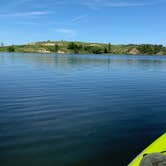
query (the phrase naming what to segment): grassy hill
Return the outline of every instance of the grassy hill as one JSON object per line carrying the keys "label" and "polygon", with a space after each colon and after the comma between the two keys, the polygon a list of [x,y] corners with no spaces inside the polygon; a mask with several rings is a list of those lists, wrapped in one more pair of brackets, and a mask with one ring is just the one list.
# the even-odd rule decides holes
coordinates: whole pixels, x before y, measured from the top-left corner
{"label": "grassy hill", "polygon": [[148,44],[136,45],[132,44],[128,45],[113,45],[109,43],[108,44],[102,43],[92,43],[80,42],[60,41],[42,41],[44,42],[39,42],[29,43],[25,45],[2,46],[0,48],[0,52],[25,52],[34,53],[32,52],[39,53],[59,53],[74,54],[72,53],[79,54],[104,54],[102,53],[108,54],[106,53],[113,54],[129,54],[134,55],[138,54],[151,55],[166,55],[166,48],[162,45],[152,45]]}

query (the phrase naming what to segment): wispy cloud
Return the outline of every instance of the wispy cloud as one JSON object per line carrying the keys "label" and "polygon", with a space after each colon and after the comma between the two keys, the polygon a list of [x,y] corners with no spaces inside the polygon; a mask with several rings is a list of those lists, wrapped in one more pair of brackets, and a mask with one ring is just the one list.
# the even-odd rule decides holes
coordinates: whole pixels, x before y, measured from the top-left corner
{"label": "wispy cloud", "polygon": [[77,16],[71,20],[72,23],[76,23],[81,21],[85,19],[88,15],[79,15],[81,16]]}
{"label": "wispy cloud", "polygon": [[135,2],[128,1],[124,2],[125,1],[120,1],[116,2],[118,1],[106,0],[87,0],[83,2],[82,1],[82,5],[86,6],[91,9],[95,9],[93,10],[99,9],[103,7],[140,7],[154,5],[159,4],[165,2],[165,0],[159,0],[145,1],[147,0],[143,1]]}
{"label": "wispy cloud", "polygon": [[76,36],[77,33],[76,30],[64,28],[58,28],[54,30],[57,30],[55,31],[60,33],[64,35],[66,36],[64,37],[70,38]]}
{"label": "wispy cloud", "polygon": [[156,4],[158,2],[143,2],[141,3],[142,2],[138,3],[134,3],[130,2],[132,3],[126,2],[118,2],[120,3],[113,2],[115,3],[110,2],[108,3],[106,3],[105,6],[110,7],[134,7],[147,6]]}
{"label": "wispy cloud", "polygon": [[33,11],[31,12],[22,12],[12,13],[0,14],[1,17],[23,17],[34,16],[38,16],[50,14],[52,12],[44,11]]}

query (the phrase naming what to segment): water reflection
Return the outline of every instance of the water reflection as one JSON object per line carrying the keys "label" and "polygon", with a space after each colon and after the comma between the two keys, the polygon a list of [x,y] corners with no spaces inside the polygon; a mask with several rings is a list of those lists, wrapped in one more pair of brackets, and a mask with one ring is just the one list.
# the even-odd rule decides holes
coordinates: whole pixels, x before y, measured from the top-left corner
{"label": "water reflection", "polygon": [[110,165],[123,166],[130,162],[132,158],[153,140],[165,131],[166,121],[165,122],[166,110],[166,79],[165,75],[166,67],[166,58],[158,56],[133,56],[93,55],[67,55],[45,54],[28,54],[16,53],[12,54],[6,53],[0,53],[0,155],[0,162],[2,166],[21,165],[42,166],[49,165],[68,166],[83,165],[89,166]]}
{"label": "water reflection", "polygon": [[160,68],[164,67],[166,63],[166,58],[162,56],[137,56],[117,55],[119,56],[111,55],[69,55],[49,54],[40,54],[14,53],[9,54],[7,53],[0,53],[0,59],[1,63],[5,63],[5,59],[9,60],[10,57],[11,62],[14,63],[18,61],[23,61],[26,63],[38,64],[40,65],[61,66],[65,67],[66,66],[74,66],[78,65],[78,66],[82,65],[86,66],[90,65],[95,66],[106,66],[109,68],[113,65],[117,66],[117,64],[121,67],[128,65],[132,67],[137,66],[147,68],[152,68],[155,66],[154,65]]}

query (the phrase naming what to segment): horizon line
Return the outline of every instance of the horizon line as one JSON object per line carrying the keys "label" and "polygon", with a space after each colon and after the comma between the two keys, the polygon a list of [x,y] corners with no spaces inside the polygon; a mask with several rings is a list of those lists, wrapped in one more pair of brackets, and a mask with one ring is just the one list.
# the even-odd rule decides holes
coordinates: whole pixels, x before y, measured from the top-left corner
{"label": "horizon line", "polygon": [[152,43],[148,42],[132,43],[114,43],[110,41],[111,42],[101,42],[89,41],[73,40],[40,40],[38,41],[32,41],[20,44],[6,44],[5,46],[5,42],[0,42],[2,44],[4,44],[4,48],[6,46],[14,46],[27,45],[33,43],[40,43],[44,42],[48,43],[51,42],[49,43],[54,42],[72,42],[85,43],[104,44],[109,44],[109,43],[113,45],[163,45],[165,48],[166,44],[160,43]]}

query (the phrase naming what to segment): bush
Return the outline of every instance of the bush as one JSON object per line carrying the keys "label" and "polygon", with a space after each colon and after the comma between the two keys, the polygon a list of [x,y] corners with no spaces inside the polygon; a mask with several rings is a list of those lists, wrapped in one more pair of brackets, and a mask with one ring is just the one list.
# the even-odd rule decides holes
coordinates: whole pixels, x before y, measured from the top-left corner
{"label": "bush", "polygon": [[9,46],[8,48],[8,52],[15,52],[15,50],[14,46]]}
{"label": "bush", "polygon": [[59,48],[59,47],[56,43],[54,46],[54,52],[58,52]]}
{"label": "bush", "polygon": [[81,44],[79,45],[73,42],[69,43],[67,48],[71,50],[74,50],[72,51],[76,54],[82,51],[83,47]]}
{"label": "bush", "polygon": [[160,52],[161,50],[162,52],[163,46],[161,45],[157,45],[143,44],[144,45],[140,45],[139,44],[138,49],[142,54],[156,54]]}

